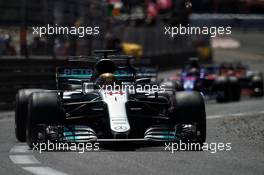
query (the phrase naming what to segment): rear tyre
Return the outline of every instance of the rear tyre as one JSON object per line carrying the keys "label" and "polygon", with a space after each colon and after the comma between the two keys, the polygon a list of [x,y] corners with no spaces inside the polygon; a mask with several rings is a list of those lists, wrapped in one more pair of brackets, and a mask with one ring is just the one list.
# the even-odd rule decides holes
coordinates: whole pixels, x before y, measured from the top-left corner
{"label": "rear tyre", "polygon": [[38,129],[39,124],[56,125],[65,123],[64,122],[65,118],[64,112],[61,107],[61,102],[59,97],[57,93],[51,92],[38,92],[32,94],[29,100],[28,111],[28,115],[26,129],[26,137],[27,143],[32,149],[34,143],[38,142],[39,138],[38,132],[37,127]]}
{"label": "rear tyre", "polygon": [[217,80],[216,81],[214,85],[214,90],[216,93],[216,101],[219,103],[227,102],[231,101],[231,91],[230,84],[229,84],[227,79],[225,77],[221,77]]}
{"label": "rear tyre", "polygon": [[28,100],[31,94],[35,92],[41,91],[41,89],[20,89],[16,95],[15,110],[15,133],[17,140],[21,142],[25,142],[26,140],[26,122],[28,111]]}
{"label": "rear tyre", "polygon": [[230,77],[229,80],[231,95],[231,101],[239,101],[241,96],[241,89],[238,79],[235,77]]}
{"label": "rear tyre", "polygon": [[253,76],[251,82],[252,89],[253,93],[252,91],[252,96],[258,97],[262,97],[264,95],[263,86],[263,80],[261,76]]}
{"label": "rear tyre", "polygon": [[196,124],[196,132],[197,140],[196,142],[201,144],[205,142],[206,140],[206,117],[205,106],[203,98],[199,92],[190,92],[185,91],[181,92],[177,92],[175,95],[174,113],[177,123],[190,124]]}

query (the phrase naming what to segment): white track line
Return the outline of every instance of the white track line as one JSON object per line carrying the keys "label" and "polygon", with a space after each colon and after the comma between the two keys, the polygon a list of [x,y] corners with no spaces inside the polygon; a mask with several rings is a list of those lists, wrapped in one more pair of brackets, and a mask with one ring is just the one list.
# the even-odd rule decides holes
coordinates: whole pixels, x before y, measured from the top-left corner
{"label": "white track line", "polygon": [[9,156],[11,160],[14,164],[40,164],[40,162],[32,155],[11,155]]}
{"label": "white track line", "polygon": [[13,119],[13,117],[15,114],[15,112],[13,111],[9,111],[5,112],[1,112],[0,122],[6,121],[10,119]]}
{"label": "white track line", "polygon": [[[52,175],[67,175],[66,173],[59,171],[49,167],[41,166],[28,166],[24,167],[23,165],[40,165],[41,163],[37,160],[33,154],[33,151],[29,149],[28,145],[23,143],[24,144],[19,144],[15,145],[11,148],[9,152],[12,155],[9,155],[10,160],[15,164],[17,164],[22,165],[22,169],[23,169],[35,175],[47,175],[45,174]],[[28,153],[25,155],[20,153]]]}
{"label": "white track line", "polygon": [[6,117],[10,117],[15,115],[15,112],[13,111],[8,111],[4,112],[1,112],[1,116]]}
{"label": "white track line", "polygon": [[20,145],[16,145],[11,148],[10,153],[33,153],[33,151],[29,149],[28,145],[24,144],[25,145],[20,144],[22,145],[18,144]]}
{"label": "white track line", "polygon": [[264,114],[264,111],[255,111],[257,112],[253,112],[237,113],[231,114],[215,115],[207,116],[207,119],[217,119],[221,118],[236,117],[243,117],[249,115],[259,115]]}
{"label": "white track line", "polygon": [[13,120],[13,118],[9,117],[1,117],[0,119],[0,123],[5,122],[9,122]]}
{"label": "white track line", "polygon": [[67,174],[56,170],[49,167],[45,167],[39,166],[41,167],[21,167],[25,170],[33,174],[38,175],[67,175]]}

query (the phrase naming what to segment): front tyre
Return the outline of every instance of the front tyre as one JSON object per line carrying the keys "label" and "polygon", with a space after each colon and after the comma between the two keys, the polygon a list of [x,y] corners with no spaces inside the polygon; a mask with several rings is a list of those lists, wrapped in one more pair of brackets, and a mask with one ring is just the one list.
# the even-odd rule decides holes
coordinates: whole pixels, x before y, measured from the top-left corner
{"label": "front tyre", "polygon": [[177,92],[175,95],[175,101],[173,114],[177,123],[196,125],[196,134],[195,132],[196,137],[197,137],[195,142],[202,144],[206,141],[206,117],[205,106],[203,98],[199,92],[191,91],[193,92],[182,91],[184,92]]}
{"label": "front tyre", "polygon": [[51,92],[38,92],[32,94],[29,100],[28,111],[28,115],[26,129],[26,137],[27,143],[32,149],[33,143],[37,143],[40,138],[38,137],[42,137],[38,132],[38,127],[40,124],[53,125],[63,124],[65,120],[65,115],[63,110],[61,107],[61,101],[57,93]]}
{"label": "front tyre", "polygon": [[15,133],[17,140],[21,142],[25,142],[26,140],[26,122],[28,111],[28,101],[31,94],[35,92],[42,91],[44,91],[40,89],[20,89],[16,95],[15,106]]}

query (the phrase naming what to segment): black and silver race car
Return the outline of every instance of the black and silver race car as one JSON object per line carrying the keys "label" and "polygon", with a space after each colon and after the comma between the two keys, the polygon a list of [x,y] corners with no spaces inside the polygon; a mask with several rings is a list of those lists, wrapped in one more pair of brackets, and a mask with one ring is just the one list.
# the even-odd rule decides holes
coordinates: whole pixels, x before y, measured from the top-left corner
{"label": "black and silver race car", "polygon": [[186,92],[166,91],[151,81],[135,69],[131,63],[129,56],[110,55],[111,51],[100,51],[96,53],[102,53],[105,55],[93,57],[94,67],[86,66],[87,60],[83,60],[82,67],[71,67],[57,68],[57,90],[33,89],[22,89],[18,91],[16,98],[15,125],[15,131],[17,140],[23,142],[27,142],[30,147],[35,143],[51,141],[49,142],[121,142],[125,141],[140,142],[153,142],[182,141],[196,143],[201,143],[205,142],[206,136],[206,117],[204,101],[199,92]]}

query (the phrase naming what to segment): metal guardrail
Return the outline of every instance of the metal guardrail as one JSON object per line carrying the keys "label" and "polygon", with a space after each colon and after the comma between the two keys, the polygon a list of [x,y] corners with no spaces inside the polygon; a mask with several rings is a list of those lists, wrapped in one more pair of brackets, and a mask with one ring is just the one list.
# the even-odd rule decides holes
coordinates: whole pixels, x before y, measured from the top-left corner
{"label": "metal guardrail", "polygon": [[55,80],[55,76],[56,64],[62,64],[57,61],[51,60],[35,60],[15,59],[0,59],[0,102],[10,103],[14,101],[17,90],[23,88],[45,88],[54,89],[56,81]]}
{"label": "metal guardrail", "polygon": [[260,28],[260,29],[264,27],[264,15],[260,14],[192,14],[190,17],[190,22],[192,26],[221,26],[225,27],[230,26],[233,28],[246,29],[256,29]]}
{"label": "metal guardrail", "polygon": [[16,93],[19,89],[26,88],[37,88],[52,89],[56,89],[56,67],[65,66],[78,65],[82,63],[70,63],[65,60],[57,60],[43,57],[42,59],[25,59],[5,58],[7,59],[1,58],[0,61],[0,103],[10,103],[14,102]]}
{"label": "metal guardrail", "polygon": [[70,63],[64,59],[55,59],[50,57],[34,58],[29,59],[9,57],[10,58],[0,58],[0,110],[10,109],[14,107],[15,95],[19,89],[27,88],[56,89],[56,67],[76,65],[79,67],[80,63]]}

